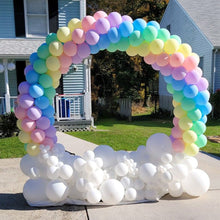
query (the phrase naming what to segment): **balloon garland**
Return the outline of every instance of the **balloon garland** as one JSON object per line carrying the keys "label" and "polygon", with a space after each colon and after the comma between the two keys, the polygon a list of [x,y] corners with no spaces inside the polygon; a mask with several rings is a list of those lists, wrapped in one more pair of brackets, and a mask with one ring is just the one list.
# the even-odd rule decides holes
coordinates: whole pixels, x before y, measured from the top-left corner
{"label": "balloon garland", "polygon": [[[20,130],[19,137],[20,141],[25,144],[25,148],[28,154],[21,159],[21,170],[31,178],[25,183],[23,193],[28,203],[34,206],[57,205],[66,203],[75,204],[98,204],[101,200],[103,204],[112,204],[134,202],[146,200],[157,200],[168,192],[176,198],[185,192],[193,196],[200,196],[209,189],[209,178],[205,172],[197,168],[198,162],[193,156],[197,154],[200,148],[205,146],[207,142],[205,135],[207,116],[211,111],[211,106],[209,102],[208,82],[202,75],[202,70],[198,67],[199,61],[199,56],[193,52],[189,44],[183,43],[178,35],[172,35],[155,21],[146,22],[140,18],[133,21],[128,15],[121,16],[118,12],[113,12],[108,15],[102,11],[98,11],[92,16],[86,16],[81,21],[75,18],[69,21],[68,26],[59,28],[56,34],[51,32],[46,38],[46,42],[39,47],[37,51],[30,56],[30,65],[25,68],[26,81],[19,85],[18,105],[15,110],[15,114],[18,119],[17,124]],[[137,150],[130,153],[123,151],[115,152],[110,146],[100,145],[94,151],[87,151],[82,157],[69,155],[61,144],[57,143],[56,130],[54,126],[54,109],[52,105],[61,74],[67,73],[71,64],[78,64],[91,54],[95,54],[105,49],[112,53],[117,50],[124,51],[130,56],[138,55],[143,57],[145,62],[150,65],[156,70],[160,71],[167,85],[167,90],[173,97],[174,114],[173,125],[170,138],[164,134],[154,134],[147,141],[147,146],[139,146]]]}

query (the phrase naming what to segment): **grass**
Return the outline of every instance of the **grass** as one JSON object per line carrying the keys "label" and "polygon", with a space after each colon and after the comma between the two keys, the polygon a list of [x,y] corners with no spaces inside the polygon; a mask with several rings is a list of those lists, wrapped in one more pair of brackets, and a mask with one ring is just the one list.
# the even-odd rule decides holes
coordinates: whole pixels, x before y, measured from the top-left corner
{"label": "grass", "polygon": [[[147,140],[152,134],[157,133],[164,133],[170,135],[171,130],[172,126],[171,120],[166,119],[162,120],[155,119],[155,120],[151,119],[144,121],[134,121],[130,122],[122,121],[114,119],[103,119],[98,121],[96,125],[97,127],[97,131],[87,132],[67,132],[69,134],[94,143],[99,145],[104,144],[110,145],[112,147],[116,150],[135,150],[140,145],[145,145]],[[207,130],[205,134],[208,136],[211,135],[220,135],[220,121],[212,121],[207,123]],[[208,140],[207,146],[200,149],[203,151],[220,156],[220,143],[213,143]]]}

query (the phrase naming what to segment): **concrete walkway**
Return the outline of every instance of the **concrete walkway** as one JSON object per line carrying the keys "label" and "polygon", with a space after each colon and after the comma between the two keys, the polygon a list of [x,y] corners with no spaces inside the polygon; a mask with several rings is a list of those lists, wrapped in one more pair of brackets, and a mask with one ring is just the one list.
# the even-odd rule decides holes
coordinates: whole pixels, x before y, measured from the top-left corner
{"label": "concrete walkway", "polygon": [[[22,191],[23,186],[27,178],[20,170],[19,166],[20,158],[10,159],[4,159],[0,160],[0,220],[21,219],[47,219],[60,220],[58,219],[91,220],[131,220],[160,219],[164,220],[181,219],[196,219],[203,220],[220,219],[219,209],[220,205],[220,162],[219,158],[215,158],[201,153],[198,154],[199,168],[200,168],[207,172],[211,180],[211,186],[209,192],[198,198],[194,198],[184,195],[182,197],[175,199],[169,196],[163,197],[159,202],[153,203],[146,203],[131,205],[107,206],[80,206],[66,205],[59,207],[54,207],[36,208],[28,206],[23,196]],[[96,145],[68,135],[60,132],[57,132],[58,142],[63,143],[67,151],[80,155],[85,151],[89,149],[94,149]]]}

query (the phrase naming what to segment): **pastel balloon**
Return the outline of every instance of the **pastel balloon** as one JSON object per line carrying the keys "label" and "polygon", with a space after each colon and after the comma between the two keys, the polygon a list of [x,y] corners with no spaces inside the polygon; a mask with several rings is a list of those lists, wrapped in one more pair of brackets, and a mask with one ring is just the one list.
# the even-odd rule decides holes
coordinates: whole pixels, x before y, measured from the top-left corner
{"label": "pastel balloon", "polygon": [[33,70],[29,70],[31,71],[28,71],[25,77],[27,82],[30,84],[33,84],[38,82],[39,77],[40,73],[39,75],[36,71]]}
{"label": "pastel balloon", "polygon": [[82,19],[82,27],[85,32],[86,32],[91,29],[95,29],[95,23],[96,21],[94,17],[92,16],[88,16],[90,15],[86,16]]}
{"label": "pastel balloon", "polygon": [[34,84],[30,86],[29,91],[30,95],[34,98],[37,98],[43,95],[44,94],[44,90],[42,86],[39,84]]}
{"label": "pastel balloon", "polygon": [[82,28],[82,24],[80,20],[78,18],[75,18],[71,19],[68,23],[68,27],[72,33],[75,29],[79,28]]}
{"label": "pastel balloon", "polygon": [[49,48],[47,44],[45,43],[43,44],[38,48],[37,53],[38,57],[42,59],[46,59],[50,54]]}
{"label": "pastel balloon", "polygon": [[177,40],[173,39],[169,39],[165,42],[164,47],[164,51],[169,54],[173,54],[173,53],[177,52],[178,48],[179,48],[179,44]]}
{"label": "pastel balloon", "polygon": [[165,82],[168,83],[172,83],[173,79],[172,75],[167,75],[169,76],[165,76],[163,77]]}
{"label": "pastel balloon", "polygon": [[50,138],[45,137],[45,138],[41,144],[43,144],[45,146],[50,146],[51,149],[54,145],[54,141]]}
{"label": "pastel balloon", "polygon": [[60,66],[60,63],[58,58],[54,56],[51,56],[46,59],[46,64],[47,68],[51,71],[55,71],[59,70]]}
{"label": "pastel balloon", "polygon": [[99,18],[105,18],[109,16],[105,13],[107,12],[102,11],[98,11],[92,16],[96,19],[95,20],[101,19]]}
{"label": "pastel balloon", "polygon": [[16,117],[19,119],[24,119],[27,115],[27,110],[21,107],[22,106],[18,106],[15,108],[15,112],[14,112]]}
{"label": "pastel balloon", "polygon": [[128,49],[127,48],[126,53],[130,56],[136,56],[138,52],[137,53],[137,48],[130,45]]}
{"label": "pastel balloon", "polygon": [[77,54],[73,56],[72,59],[72,63],[75,64],[80,64],[82,62],[83,58],[79,57]]}
{"label": "pastel balloon", "polygon": [[47,137],[51,137],[51,138],[55,136],[56,134],[56,128],[54,126],[50,126],[49,128],[45,130],[45,133]]}
{"label": "pastel balloon", "polygon": [[158,66],[156,62],[151,65],[154,70],[159,71],[160,70],[160,66]]}
{"label": "pastel balloon", "polygon": [[44,90],[44,96],[46,96],[49,100],[53,99],[56,94],[56,90],[52,87],[50,87],[45,89]]}
{"label": "pastel balloon", "polygon": [[[61,66],[59,69],[59,72],[60,70],[61,74],[65,74],[68,73],[69,69],[69,67],[67,67]],[[56,88],[59,86],[59,80],[54,80],[53,83],[53,87]]]}
{"label": "pastel balloon", "polygon": [[[55,42],[51,42],[49,46],[49,52],[54,56],[60,56],[63,52],[63,47],[62,43],[58,41],[53,41]],[[47,58],[49,55],[46,57]]]}
{"label": "pastel balloon", "polygon": [[84,43],[79,45],[78,46],[78,53],[77,53],[79,57],[83,59],[89,56],[90,54],[90,48],[88,44]]}
{"label": "pastel balloon", "polygon": [[207,90],[209,84],[206,78],[202,77],[202,79],[201,77],[197,83],[196,82],[196,86],[197,86],[199,91],[202,91]]}
{"label": "pastel balloon", "polygon": [[197,84],[201,78],[201,76],[197,71],[193,70],[189,72],[188,72],[185,78],[186,83],[189,84]]}
{"label": "pastel balloon", "polygon": [[174,91],[173,95],[173,99],[177,102],[180,103],[184,97],[184,95],[182,91]]}
{"label": "pastel balloon", "polygon": [[185,147],[185,145],[183,141],[184,140],[179,139],[175,139],[172,143],[172,147],[175,152],[183,152]]}
{"label": "pastel balloon", "polygon": [[119,42],[120,38],[121,40],[121,35],[116,27],[112,27],[108,32],[108,34],[107,34],[109,39],[112,43],[116,43]]}
{"label": "pastel balloon", "polygon": [[129,41],[130,45],[135,46],[139,46],[143,41],[144,40],[142,36],[140,31],[136,30],[137,31],[133,31],[129,37]]}
{"label": "pastel balloon", "polygon": [[55,33],[49,33],[46,38],[46,42],[48,46],[51,42],[59,40],[57,38],[57,34]]}
{"label": "pastel balloon", "polygon": [[139,55],[143,57],[147,56],[150,52],[149,48],[149,44],[145,41],[143,41],[137,48],[137,52]]}
{"label": "pastel balloon", "polygon": [[210,103],[209,102],[204,105],[197,105],[197,106],[200,110],[202,114],[203,115],[207,115],[212,111],[212,107]]}
{"label": "pastel balloon", "polygon": [[178,80],[178,81],[174,79],[173,78],[172,82],[171,82],[174,89],[174,90],[179,91],[181,91],[184,87],[186,83],[185,84],[185,80]]}
{"label": "pastel balloon", "polygon": [[144,57],[144,59],[145,63],[150,64],[152,64],[156,62],[157,56],[156,54],[149,53],[148,55]]}
{"label": "pastel balloon", "polygon": [[188,130],[193,126],[193,124],[191,120],[186,116],[185,116],[181,118],[180,119],[178,124],[179,126],[183,131]]}
{"label": "pastel balloon", "polygon": [[52,107],[54,106],[49,105],[47,108],[42,110],[42,115],[49,118],[53,116],[54,116],[55,112],[54,108]]}
{"label": "pastel balloon", "polygon": [[205,115],[201,117],[200,120],[201,121],[204,123],[208,122],[207,121],[207,116]]}
{"label": "pastel balloon", "polygon": [[128,21],[132,23],[133,21],[133,20],[130,16],[126,15],[123,15],[122,18],[122,23],[124,21]]}
{"label": "pastel balloon", "polygon": [[36,143],[40,143],[44,140],[45,136],[45,134],[43,130],[39,129],[36,129],[32,131],[31,134],[31,139]]}
{"label": "pastel balloon", "polygon": [[200,148],[204,147],[207,143],[207,139],[205,135],[202,134],[198,136],[196,141],[195,144]]}
{"label": "pastel balloon", "polygon": [[110,24],[108,20],[109,19],[103,18],[101,18],[97,20],[95,26],[95,31],[96,29],[97,33],[102,34],[106,34],[110,28]]}
{"label": "pastel balloon", "polygon": [[204,123],[200,121],[195,121],[197,122],[194,122],[192,127],[191,130],[195,131],[198,136],[203,134],[206,130],[206,128],[205,123]]}
{"label": "pastel balloon", "polygon": [[[32,156],[36,156],[40,153],[40,149],[38,144],[30,143],[28,144],[27,145],[26,150],[29,155]],[[44,192],[44,190],[41,191],[37,193],[39,193],[43,194]],[[24,188],[24,192],[23,192],[26,199],[25,193],[25,190]],[[39,198],[35,196],[34,199]],[[36,191],[36,188],[34,188],[34,191]],[[39,185],[38,186],[39,188]],[[33,194],[32,195],[33,197]]]}
{"label": "pastel balloon", "polygon": [[59,40],[60,41],[64,43],[71,40],[71,30],[67,27],[60,27],[57,32],[57,37]]}
{"label": "pastel balloon", "polygon": [[[93,54],[97,54],[99,51],[100,50],[98,44],[94,45],[89,45],[90,49],[90,53]],[[110,46],[109,45],[108,49],[110,52],[109,47],[111,46],[111,43]],[[115,49],[115,51],[116,51],[116,50]],[[113,51],[112,50],[112,52],[113,52]]]}
{"label": "pastel balloon", "polygon": [[147,27],[148,27],[152,26],[158,30],[160,29],[160,24],[158,22],[154,21],[150,21],[147,23]]}
{"label": "pastel balloon", "polygon": [[122,19],[121,15],[117,12],[112,12],[108,15],[108,19],[110,23],[111,27],[117,27],[122,23]]}
{"label": "pastel balloon", "polygon": [[182,53],[178,52],[175,53],[170,56],[170,60],[169,61],[171,66],[176,67],[178,67],[182,65],[184,61],[184,55]]}
{"label": "pastel balloon", "polygon": [[158,30],[157,38],[160,39],[165,42],[170,38],[170,33],[167,29],[163,28],[162,28]]}
{"label": "pastel balloon", "polygon": [[182,108],[186,111],[190,111],[194,109],[195,107],[195,101],[193,99],[189,98],[185,98],[187,97],[183,98],[181,105]]}
{"label": "pastel balloon", "polygon": [[127,22],[129,21],[126,21],[122,22],[119,26],[119,30],[122,37],[127,37],[133,32],[134,28],[132,24],[133,23]]}
{"label": "pastel balloon", "polygon": [[33,70],[33,65],[29,65],[25,67],[24,71],[24,75],[26,75],[28,71]]}
{"label": "pastel balloon", "polygon": [[67,41],[69,42],[64,43],[63,48],[64,53],[68,56],[72,56],[76,55],[77,51],[77,45],[71,41]]}
{"label": "pastel balloon", "polygon": [[34,106],[32,107],[27,110],[27,114],[28,118],[30,118],[32,120],[37,120],[41,117],[42,113],[42,111],[38,108]]}
{"label": "pastel balloon", "polygon": [[193,110],[192,110],[188,112],[187,111],[187,116],[193,121],[197,121],[201,119],[202,115],[201,111],[199,109],[195,109]]}
{"label": "pastel balloon", "polygon": [[26,118],[22,120],[21,125],[22,130],[26,132],[30,132],[35,129],[36,125],[35,121],[32,120],[28,118]]}
{"label": "pastel balloon", "polygon": [[171,35],[170,38],[173,39],[177,40],[177,41],[180,45],[182,43],[181,38],[177,35]]}
{"label": "pastel balloon", "polygon": [[187,57],[186,57],[183,64],[182,65],[187,69],[185,70],[190,71],[196,68],[198,64],[198,60],[193,56],[189,56]]}
{"label": "pastel balloon", "polygon": [[38,128],[42,130],[45,130],[49,128],[50,126],[50,120],[46,117],[43,117],[39,118],[36,122],[37,129]]}
{"label": "pastel balloon", "polygon": [[24,131],[20,131],[18,136],[19,140],[23,143],[30,143],[31,139],[30,133]]}
{"label": "pastel balloon", "polygon": [[50,76],[46,74],[41,74],[39,78],[39,84],[44,88],[48,88],[52,86],[52,80],[51,76]]}
{"label": "pastel balloon", "polygon": [[182,105],[180,105],[174,108],[174,113],[175,117],[180,118],[184,117],[184,115],[185,117],[187,113],[182,107]]}
{"label": "pastel balloon", "polygon": [[68,57],[64,52],[60,57],[59,55],[59,59],[61,67],[68,67],[69,69],[69,67],[72,63],[72,59],[69,55]]}
{"label": "pastel balloon", "polygon": [[78,44],[82,44],[84,42],[86,37],[85,34],[84,30],[80,29],[75,29],[72,34],[72,39],[74,43]]}
{"label": "pastel balloon", "polygon": [[134,21],[133,23],[134,29],[135,32],[137,30],[141,32],[146,28],[147,24],[145,20],[140,18],[139,18],[135,20]]}
{"label": "pastel balloon", "polygon": [[190,45],[185,43],[184,43],[180,45],[178,51],[179,52],[183,54],[185,56],[183,57],[187,57],[192,53],[192,49]]}
{"label": "pastel balloon", "polygon": [[163,41],[159,39],[156,39],[152,41],[149,46],[150,48],[151,53],[155,54],[157,55],[162,53],[164,45],[164,42]]}
{"label": "pastel balloon", "polygon": [[[163,76],[170,76],[172,72],[173,68],[169,65],[164,65],[166,66],[161,66],[160,71]],[[160,55],[156,58],[156,62],[158,59],[160,60],[160,58],[159,58],[158,58]],[[165,63],[165,61],[162,62]]]}
{"label": "pastel balloon", "polygon": [[103,50],[109,47],[110,43],[110,41],[107,34],[103,34],[102,36],[101,34],[98,42],[98,45],[101,51],[102,50]]}
{"label": "pastel balloon", "polygon": [[143,34],[143,38],[148,42],[150,42],[154,40],[155,39],[156,39],[158,33],[157,29],[153,26],[148,26],[144,29]]}
{"label": "pastel balloon", "polygon": [[169,64],[169,55],[166,53],[162,53],[158,55],[156,61],[157,65],[161,66],[162,67],[163,67]]}
{"label": "pastel balloon", "polygon": [[29,58],[31,64],[33,65],[36,60],[39,59],[38,54],[37,56],[37,52],[35,52],[31,54]]}
{"label": "pastel balloon", "polygon": [[207,104],[210,97],[210,92],[209,94],[208,90],[203,90],[205,91],[200,91],[196,97],[195,96],[195,100],[198,105],[203,105]]}
{"label": "pastel balloon", "polygon": [[180,66],[180,67],[173,68],[172,73],[172,77],[176,80],[183,80],[185,78],[186,74],[186,69],[184,67]]}
{"label": "pastel balloon", "polygon": [[183,134],[183,141],[186,143],[190,144],[194,143],[197,139],[197,136],[195,132],[191,130],[186,130],[188,131],[184,131]]}
{"label": "pastel balloon", "polygon": [[94,45],[98,43],[99,39],[99,34],[93,30],[90,30],[86,32],[86,37],[85,35],[86,42],[90,45]]}
{"label": "pastel balloon", "polygon": [[192,98],[196,97],[198,93],[198,89],[196,85],[188,85],[184,87],[183,92],[184,96],[188,98]]}
{"label": "pastel balloon", "polygon": [[40,73],[40,74],[48,72],[47,71],[47,66],[45,60],[41,59],[38,59],[34,61],[33,67],[36,72]]}
{"label": "pastel balloon", "polygon": [[19,105],[23,107],[21,108],[27,109],[31,107],[32,105],[33,107],[34,101],[33,97],[29,96],[31,95],[24,94],[20,96],[19,101]]}

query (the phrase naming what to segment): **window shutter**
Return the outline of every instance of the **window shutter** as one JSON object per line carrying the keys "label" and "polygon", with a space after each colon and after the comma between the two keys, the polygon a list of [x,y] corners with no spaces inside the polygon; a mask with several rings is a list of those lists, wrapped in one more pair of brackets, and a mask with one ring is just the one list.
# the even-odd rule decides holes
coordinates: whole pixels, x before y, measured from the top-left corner
{"label": "window shutter", "polygon": [[51,32],[56,33],[58,28],[58,0],[48,0],[49,12],[49,28],[50,34]]}
{"label": "window shutter", "polygon": [[15,23],[15,27],[16,37],[25,37],[25,29],[24,12],[24,7],[23,0],[15,0],[13,1],[14,3],[14,11]]}

